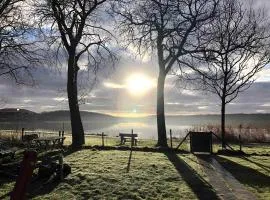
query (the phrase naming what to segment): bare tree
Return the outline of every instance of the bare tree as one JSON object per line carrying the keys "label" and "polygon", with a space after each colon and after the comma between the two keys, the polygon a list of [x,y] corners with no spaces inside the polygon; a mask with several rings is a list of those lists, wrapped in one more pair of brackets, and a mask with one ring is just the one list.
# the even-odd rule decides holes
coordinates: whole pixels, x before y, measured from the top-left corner
{"label": "bare tree", "polygon": [[85,143],[83,127],[80,114],[78,100],[78,88],[77,84],[78,80],[78,73],[80,68],[87,68],[87,70],[95,72],[107,58],[114,60],[114,55],[108,50],[107,42],[110,40],[108,36],[109,32],[100,24],[100,18],[106,0],[45,0],[41,1],[35,1],[36,15],[45,34],[50,38],[50,42],[53,48],[57,48],[56,53],[58,56],[62,46],[67,55],[68,74],[67,85],[67,90],[70,113],[72,132],[72,143],[73,147],[79,147]]}
{"label": "bare tree", "polygon": [[26,5],[24,0],[2,0],[0,3],[0,76],[9,76],[15,80],[19,85],[20,83],[33,85],[34,81],[31,73],[31,69],[39,64],[42,59],[37,42],[34,30],[32,25],[27,19],[25,15],[23,10]]}
{"label": "bare tree", "polygon": [[[209,28],[212,34],[205,52],[202,57],[197,57],[200,61],[199,63],[201,67],[193,60],[187,60],[181,63],[194,69],[196,73],[184,74],[185,79],[197,81],[197,85],[201,86],[203,90],[211,92],[217,95],[221,101],[221,120],[222,142],[222,147],[225,148],[225,109],[227,104],[231,102],[242,92],[249,88],[255,80],[255,76],[264,66],[270,62],[269,24],[264,15],[260,12],[251,9],[245,9],[243,5],[237,1],[233,0],[223,0],[218,10],[217,17],[209,24]],[[183,74],[181,74],[181,78],[183,79]]]}
{"label": "bare tree", "polygon": [[180,59],[189,55],[193,52],[198,52],[203,50],[203,45],[200,41],[203,34],[201,33],[207,31],[205,27],[212,19],[215,14],[216,7],[218,3],[218,0],[211,0],[207,1],[203,0],[185,0],[181,1],[177,0],[142,0],[138,1],[124,0],[120,0],[113,9],[118,14],[120,23],[119,26],[124,39],[137,48],[140,54],[149,53],[153,53],[157,58],[159,72],[157,88],[157,107],[156,111],[157,117],[158,141],[157,146],[167,147],[167,140],[164,109],[164,87],[166,76],[176,64],[181,68]]}

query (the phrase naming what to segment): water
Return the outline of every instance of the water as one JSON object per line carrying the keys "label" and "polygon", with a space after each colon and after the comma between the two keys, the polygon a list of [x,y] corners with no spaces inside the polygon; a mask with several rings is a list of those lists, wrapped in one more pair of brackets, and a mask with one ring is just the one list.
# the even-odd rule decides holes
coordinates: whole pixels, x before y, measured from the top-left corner
{"label": "water", "polygon": [[[155,124],[149,124],[138,122],[139,123],[134,122],[130,123],[126,122],[122,123],[118,123],[106,128],[99,129],[87,130],[86,133],[99,133],[103,132],[108,135],[113,136],[118,136],[119,132],[130,133],[131,133],[132,128],[134,133],[138,133],[140,138],[147,139],[157,139],[157,128]],[[168,136],[171,128],[172,132],[172,136],[175,137],[182,137],[186,135],[187,131],[188,130],[192,128],[191,126],[169,126],[167,129]]]}
{"label": "water", "polygon": [[[140,138],[147,139],[157,139],[157,128],[155,123],[149,122],[143,122],[139,121],[139,122],[134,121],[130,122],[124,121],[125,122],[113,123],[110,122],[106,123],[99,123],[83,122],[84,126],[85,134],[101,134],[103,131],[105,135],[114,136],[118,136],[119,132],[130,133],[133,128],[134,133],[138,133]],[[10,122],[0,123],[0,129],[5,130],[16,130],[20,131],[22,127],[26,130],[34,130],[55,131],[57,132],[64,129],[68,134],[71,130],[70,122],[67,121],[63,122],[57,121],[59,122],[53,122],[48,121],[44,122],[24,122],[16,125],[14,122]],[[173,137],[177,137],[184,136],[188,129],[192,128],[191,126],[177,125],[171,125],[167,127],[168,136],[171,128]]]}
{"label": "water", "polygon": [[[111,120],[97,119],[99,120],[88,119],[83,121],[84,129],[86,134],[99,134],[103,132],[107,135],[112,136],[118,136],[120,132],[129,132],[133,129],[135,133],[139,133],[140,138],[147,139],[157,139],[157,132],[156,119],[153,115],[152,117],[131,119],[129,118],[119,118]],[[169,131],[171,128],[173,137],[181,137],[185,136],[187,132],[195,127],[199,127],[209,125],[220,125],[220,115],[206,115],[204,116],[171,116],[166,118],[166,122],[167,134],[169,137]],[[9,130],[19,130],[23,127],[27,130],[39,130],[54,131],[65,130],[67,133],[71,131],[70,121],[33,121],[29,122],[21,120],[20,121],[10,122],[0,122],[0,129]],[[227,115],[227,126],[239,127],[240,123],[244,127],[269,128],[270,120],[270,115],[255,115],[257,114],[249,115],[238,115]]]}

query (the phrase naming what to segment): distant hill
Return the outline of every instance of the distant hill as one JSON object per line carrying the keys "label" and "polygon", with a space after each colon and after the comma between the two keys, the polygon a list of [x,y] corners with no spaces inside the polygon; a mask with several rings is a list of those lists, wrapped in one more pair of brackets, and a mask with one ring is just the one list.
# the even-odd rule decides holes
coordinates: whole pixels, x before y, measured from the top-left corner
{"label": "distant hill", "polygon": [[20,119],[35,119],[38,114],[34,112],[24,109],[8,108],[4,108],[6,109],[0,109],[0,121],[16,121]]}
{"label": "distant hill", "polygon": [[[15,108],[8,108],[4,109],[0,109],[0,122],[20,122],[18,123],[26,122],[30,124],[33,122],[37,122],[41,124],[45,122],[62,123],[70,124],[70,115],[68,110],[62,110],[47,112],[37,113],[29,110],[23,109],[18,110]],[[110,115],[93,112],[81,111],[82,120],[84,124],[91,123],[95,126],[98,124],[102,124],[125,123],[140,122],[148,124],[156,124],[156,116],[154,115],[149,116],[140,118],[127,118],[115,117]],[[220,124],[220,115],[214,114],[209,115],[205,114],[206,115],[176,115],[172,116],[168,115],[166,117],[166,123],[168,127],[172,126],[177,126],[181,125],[183,126],[206,125],[216,125]],[[241,124],[246,126],[265,127],[270,127],[270,114],[226,114],[226,124],[229,126],[238,126]]]}
{"label": "distant hill", "polygon": [[[29,121],[68,121],[70,120],[70,116],[69,111],[65,110],[63,110],[47,112],[38,113],[24,109],[20,109],[18,110],[15,108],[8,108],[4,109],[0,109],[0,121]],[[81,116],[83,120],[89,120],[93,121],[100,120],[116,120],[116,117],[111,116],[109,115],[98,113],[93,112],[81,111]]]}
{"label": "distant hill", "polygon": [[[240,124],[248,126],[248,125],[252,126],[263,127],[270,127],[270,115],[269,113],[261,114],[245,114],[239,113],[241,114],[226,114],[226,125],[229,126],[239,126]],[[186,115],[170,116],[166,116],[166,120],[171,124],[184,125],[215,125],[220,124],[221,118],[221,116],[217,114],[208,114],[203,115]]]}

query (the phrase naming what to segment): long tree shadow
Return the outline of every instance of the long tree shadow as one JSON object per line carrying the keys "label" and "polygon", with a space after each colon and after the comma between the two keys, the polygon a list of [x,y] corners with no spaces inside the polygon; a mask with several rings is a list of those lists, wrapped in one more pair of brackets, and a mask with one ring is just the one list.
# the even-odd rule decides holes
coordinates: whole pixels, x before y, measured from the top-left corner
{"label": "long tree shadow", "polygon": [[[27,195],[30,199],[37,196],[48,194],[54,190],[61,182],[58,180],[53,181],[47,184],[43,184],[45,183],[45,180],[43,179],[40,180],[32,181],[28,189],[28,191]],[[61,181],[64,182],[65,182],[65,180]]]}
{"label": "long tree shadow", "polygon": [[252,160],[245,156],[242,156],[241,158],[254,164],[258,166],[269,173],[270,173],[270,167],[265,165]]}
{"label": "long tree shadow", "polygon": [[203,200],[207,200],[211,199],[212,200],[219,199],[217,195],[211,185],[210,185],[194,170],[187,164],[181,159],[178,157],[176,153],[172,152],[167,152],[163,154],[165,154],[177,170],[178,172],[184,180],[196,195],[199,199]]}
{"label": "long tree shadow", "polygon": [[268,188],[270,185],[270,177],[256,170],[249,167],[245,166],[242,165],[220,156],[216,156],[216,160],[228,171],[240,182],[245,185],[249,185],[250,187],[254,187],[258,189],[259,190],[263,190],[263,188]]}

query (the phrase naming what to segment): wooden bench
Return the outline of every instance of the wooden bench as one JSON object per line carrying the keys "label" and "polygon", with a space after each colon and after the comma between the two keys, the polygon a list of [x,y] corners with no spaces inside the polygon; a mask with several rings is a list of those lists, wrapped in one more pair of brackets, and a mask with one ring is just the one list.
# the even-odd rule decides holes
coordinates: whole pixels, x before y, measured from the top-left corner
{"label": "wooden bench", "polygon": [[131,134],[133,133],[119,133],[120,141],[121,146],[122,144],[126,144],[125,143],[129,138],[132,143],[132,147],[134,145],[137,145],[138,138],[138,134],[136,133]]}
{"label": "wooden bench", "polygon": [[66,137],[41,137],[43,138],[38,138],[33,140],[33,141],[37,146],[40,149],[44,149],[46,150],[50,148],[53,149],[57,147],[58,148],[62,148],[65,138]]}

